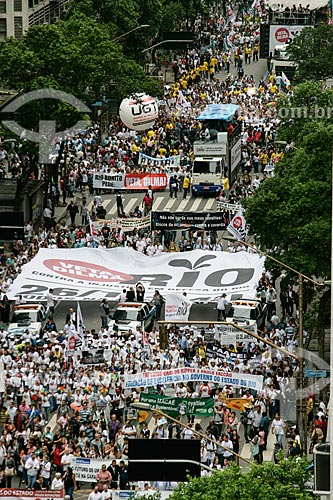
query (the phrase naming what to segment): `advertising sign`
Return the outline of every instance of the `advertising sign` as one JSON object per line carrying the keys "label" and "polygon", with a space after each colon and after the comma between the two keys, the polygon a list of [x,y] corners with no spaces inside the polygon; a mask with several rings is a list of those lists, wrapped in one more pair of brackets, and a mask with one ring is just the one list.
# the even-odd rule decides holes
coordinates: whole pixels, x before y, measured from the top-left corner
{"label": "advertising sign", "polygon": [[274,54],[274,50],[277,45],[284,45],[290,43],[302,30],[304,28],[310,26],[300,25],[270,25],[269,51]]}

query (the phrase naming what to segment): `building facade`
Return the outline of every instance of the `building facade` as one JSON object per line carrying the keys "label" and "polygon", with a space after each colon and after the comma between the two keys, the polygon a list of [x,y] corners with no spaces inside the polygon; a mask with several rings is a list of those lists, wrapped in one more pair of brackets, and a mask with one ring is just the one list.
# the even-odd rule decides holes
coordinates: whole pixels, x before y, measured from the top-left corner
{"label": "building facade", "polygon": [[9,37],[20,37],[26,32],[29,27],[39,24],[50,24],[60,18],[66,11],[69,1],[70,0],[0,0],[0,40],[4,40]]}

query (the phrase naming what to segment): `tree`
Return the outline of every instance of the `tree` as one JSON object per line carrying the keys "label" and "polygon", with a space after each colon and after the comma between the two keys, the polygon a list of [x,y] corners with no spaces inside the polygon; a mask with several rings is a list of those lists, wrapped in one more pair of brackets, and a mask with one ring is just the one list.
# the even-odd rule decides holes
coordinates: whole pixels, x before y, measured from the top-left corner
{"label": "tree", "polygon": [[333,25],[321,25],[314,28],[305,28],[296,36],[288,47],[288,51],[292,60],[296,61],[299,65],[297,80],[300,82],[307,80],[319,80],[329,78],[333,76]]}
{"label": "tree", "polygon": [[[274,177],[267,179],[259,188],[254,196],[247,201],[246,219],[258,234],[261,249],[271,252],[273,256],[302,273],[310,277],[330,279],[331,215],[332,151],[333,124],[329,118],[315,119],[313,114],[316,109],[328,110],[332,103],[333,94],[331,90],[321,93],[318,85],[308,82],[295,88],[294,95],[290,100],[279,103],[279,108],[284,106],[286,117],[278,128],[278,138],[294,145],[276,165]],[[329,301],[329,295],[324,289],[320,289],[319,310],[315,329],[318,333],[320,344],[319,354],[323,353],[324,330],[323,313],[327,308]],[[314,294],[314,287],[308,283],[305,287],[306,303],[310,302]],[[307,112],[307,118],[298,117],[297,108]],[[289,272],[288,279],[297,282],[298,276]],[[297,111],[292,117],[292,110]],[[275,269],[280,266],[273,265]],[[281,268],[276,273],[280,274]]]}
{"label": "tree", "polygon": [[174,493],[170,496],[170,500],[211,500],[217,498],[221,500],[269,500],[283,499],[284,500],[309,500],[313,497],[305,491],[304,484],[310,475],[306,470],[307,460],[303,459],[298,462],[294,459],[283,459],[277,464],[267,462],[261,465],[252,465],[247,472],[242,473],[239,467],[234,465],[223,471],[216,471],[209,477],[203,477],[192,479],[188,483],[180,485]]}
{"label": "tree", "polygon": [[101,88],[108,88],[111,83],[116,83],[113,97],[120,99],[133,92],[150,90],[155,95],[160,93],[158,82],[146,76],[142,68],[132,60],[125,57],[119,44],[113,43],[106,25],[102,25],[92,19],[81,14],[72,15],[67,21],[61,21],[51,25],[40,25],[30,28],[25,36],[18,40],[11,39],[0,43],[0,64],[2,68],[2,79],[4,84],[10,88],[28,90],[38,87],[48,79],[52,87],[72,93],[79,98],[86,98],[86,89],[90,87],[95,99],[101,95]]}

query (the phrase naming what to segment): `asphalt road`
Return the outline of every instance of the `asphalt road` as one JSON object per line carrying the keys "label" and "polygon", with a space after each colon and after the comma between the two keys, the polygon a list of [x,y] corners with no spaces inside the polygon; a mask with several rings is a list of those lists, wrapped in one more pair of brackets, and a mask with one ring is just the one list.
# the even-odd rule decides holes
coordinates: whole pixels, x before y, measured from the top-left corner
{"label": "asphalt road", "polygon": [[[86,329],[90,330],[100,328],[101,324],[101,320],[99,312],[99,302],[90,301],[82,302],[81,300],[80,305],[83,319]],[[203,321],[212,322],[217,319],[217,312],[213,303],[207,304],[193,304],[190,311],[189,322],[193,323],[196,321]],[[67,302],[63,301],[58,303],[55,311],[54,318],[58,331],[65,326],[65,319],[69,308],[72,307],[76,310],[77,304],[76,302]],[[109,303],[111,311],[115,309],[117,302],[111,301]]]}

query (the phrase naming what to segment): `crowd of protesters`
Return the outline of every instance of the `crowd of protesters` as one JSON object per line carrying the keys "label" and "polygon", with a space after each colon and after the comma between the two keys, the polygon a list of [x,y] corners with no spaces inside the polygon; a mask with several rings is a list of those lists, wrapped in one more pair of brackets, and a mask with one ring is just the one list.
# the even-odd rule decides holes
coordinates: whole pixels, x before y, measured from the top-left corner
{"label": "crowd of protesters", "polygon": [[[153,128],[145,133],[130,133],[119,120],[112,120],[106,131],[95,125],[67,140],[60,165],[61,179],[59,185],[51,185],[51,195],[44,210],[44,224],[37,231],[30,222],[25,223],[24,238],[13,240],[12,253],[2,255],[1,265],[5,271],[1,285],[0,310],[3,327],[0,337],[0,356],[4,366],[4,384],[0,412],[0,486],[11,487],[14,476],[19,479],[19,485],[32,489],[64,489],[71,499],[78,484],[72,468],[73,458],[83,457],[108,461],[96,477],[96,487],[89,500],[108,500],[112,488],[129,488],[126,462],[128,455],[128,440],[135,437],[143,439],[201,439],[201,463],[212,468],[225,469],[237,456],[243,443],[250,442],[253,459],[260,464],[264,458],[269,432],[276,434],[277,449],[284,447],[288,421],[293,419],[295,407],[293,382],[299,366],[294,361],[263,342],[238,342],[225,346],[214,323],[205,328],[189,326],[168,328],[168,348],[161,349],[159,329],[155,327],[144,335],[140,328],[123,335],[104,324],[82,334],[87,349],[102,349],[109,354],[101,365],[85,366],[81,357],[69,355],[66,334],[77,330],[75,310],[71,307],[62,325],[56,325],[51,312],[40,336],[35,336],[27,330],[20,337],[7,335],[6,328],[10,318],[10,303],[7,297],[7,289],[21,271],[22,266],[34,257],[40,248],[97,247],[127,246],[153,257],[166,250],[183,252],[194,248],[219,251],[253,251],[241,244],[226,243],[213,231],[187,231],[176,244],[173,232],[138,230],[127,232],[104,224],[95,234],[89,220],[94,221],[102,204],[100,194],[93,186],[93,172],[167,172],[181,190],[190,188],[185,180],[189,174],[193,142],[205,134],[196,118],[208,103],[232,103],[241,106],[237,117],[243,128],[242,173],[230,190],[226,181],[219,200],[235,204],[257,189],[282,155],[274,144],[274,128],[278,121],[271,109],[281,90],[273,75],[256,83],[252,75],[245,75],[247,64],[258,59],[259,25],[250,9],[240,4],[240,8],[207,20],[198,19],[196,23],[196,45],[184,55],[177,55],[171,60],[176,82],[166,85],[158,119]],[[203,383],[173,384],[172,390],[175,397],[214,398],[214,417],[204,429],[194,415],[180,416],[189,426],[184,428],[156,415],[150,424],[143,422],[137,425],[129,408],[131,403],[139,400],[142,388],[124,389],[123,375],[185,366],[263,375],[265,387],[259,392],[236,389],[226,384]],[[291,286],[281,294],[282,316],[276,314],[276,292],[268,274],[264,274],[258,283],[257,297],[267,308],[267,322],[261,337],[292,352],[297,328],[295,292]],[[31,179],[46,179],[47,171],[38,171],[33,155],[19,156],[13,143],[9,151],[0,150],[0,173],[17,177],[27,168]],[[315,419],[315,427],[311,431],[311,443],[324,442],[326,409],[322,400],[316,409],[308,399],[309,426]],[[295,428],[289,435],[288,455],[299,456],[302,449],[298,433]],[[228,399],[234,397],[245,399],[248,407],[237,419],[236,413],[228,408]],[[66,206],[71,223],[53,221],[54,207],[61,202]],[[85,199],[79,207],[74,196],[77,191],[95,196],[94,209],[89,213]],[[136,207],[133,214],[123,214],[122,198],[115,198],[119,216],[143,217],[146,207]],[[255,6],[262,17],[269,15],[264,1]],[[158,394],[170,394],[170,387],[158,386],[153,389]],[[139,152],[155,159],[139,163]],[[180,155],[180,165],[176,166],[167,158]],[[213,333],[213,340],[205,341],[206,333]],[[155,64],[163,64],[157,53]],[[54,423],[54,429],[49,426],[50,418]],[[208,437],[198,437],[198,432]]]}

